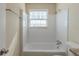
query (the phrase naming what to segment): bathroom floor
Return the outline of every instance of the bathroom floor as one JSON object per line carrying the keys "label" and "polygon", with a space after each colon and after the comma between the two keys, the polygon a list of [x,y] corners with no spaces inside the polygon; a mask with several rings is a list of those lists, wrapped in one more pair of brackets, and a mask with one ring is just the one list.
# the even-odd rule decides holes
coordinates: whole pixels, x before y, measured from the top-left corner
{"label": "bathroom floor", "polygon": [[68,55],[64,52],[58,52],[60,53],[56,52],[58,53],[54,52],[56,53],[48,52],[23,52],[23,54],[21,55],[26,56],[66,56]]}

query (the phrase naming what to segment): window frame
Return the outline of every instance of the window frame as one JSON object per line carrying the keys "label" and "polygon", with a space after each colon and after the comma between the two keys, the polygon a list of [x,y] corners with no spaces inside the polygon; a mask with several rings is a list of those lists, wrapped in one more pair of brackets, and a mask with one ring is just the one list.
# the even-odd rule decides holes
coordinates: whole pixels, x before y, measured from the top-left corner
{"label": "window frame", "polygon": [[[47,27],[48,25],[48,9],[33,9],[29,10],[29,27]],[[30,12],[32,12],[33,11],[46,11],[47,13],[47,19],[30,19]],[[30,22],[32,21],[30,20],[46,20],[46,26],[42,26],[40,23],[40,26],[31,26]]]}

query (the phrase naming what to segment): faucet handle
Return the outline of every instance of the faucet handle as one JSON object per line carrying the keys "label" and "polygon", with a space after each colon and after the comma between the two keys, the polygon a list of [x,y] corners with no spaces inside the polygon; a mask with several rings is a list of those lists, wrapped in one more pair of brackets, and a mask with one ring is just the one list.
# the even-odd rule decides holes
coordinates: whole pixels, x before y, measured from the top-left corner
{"label": "faucet handle", "polygon": [[61,40],[56,40],[56,42],[59,42]]}
{"label": "faucet handle", "polygon": [[55,44],[59,45],[63,43],[59,40],[55,41],[58,43]]}

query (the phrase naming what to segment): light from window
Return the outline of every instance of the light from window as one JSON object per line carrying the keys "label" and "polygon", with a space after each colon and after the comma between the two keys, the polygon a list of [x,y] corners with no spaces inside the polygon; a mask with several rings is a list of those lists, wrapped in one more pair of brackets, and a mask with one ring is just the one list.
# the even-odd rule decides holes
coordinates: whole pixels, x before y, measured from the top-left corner
{"label": "light from window", "polygon": [[47,9],[45,10],[33,10],[29,12],[30,25],[30,27],[46,27],[47,25],[48,14],[48,10]]}

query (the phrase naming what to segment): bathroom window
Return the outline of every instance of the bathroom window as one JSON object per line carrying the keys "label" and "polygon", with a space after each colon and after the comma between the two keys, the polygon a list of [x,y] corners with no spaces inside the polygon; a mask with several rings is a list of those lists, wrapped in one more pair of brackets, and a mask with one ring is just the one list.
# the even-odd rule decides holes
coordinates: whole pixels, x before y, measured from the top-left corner
{"label": "bathroom window", "polygon": [[30,24],[29,22],[30,27],[47,27],[47,23],[48,15],[48,10],[47,9],[43,10],[42,10],[34,9],[36,10],[31,10],[29,13]]}

